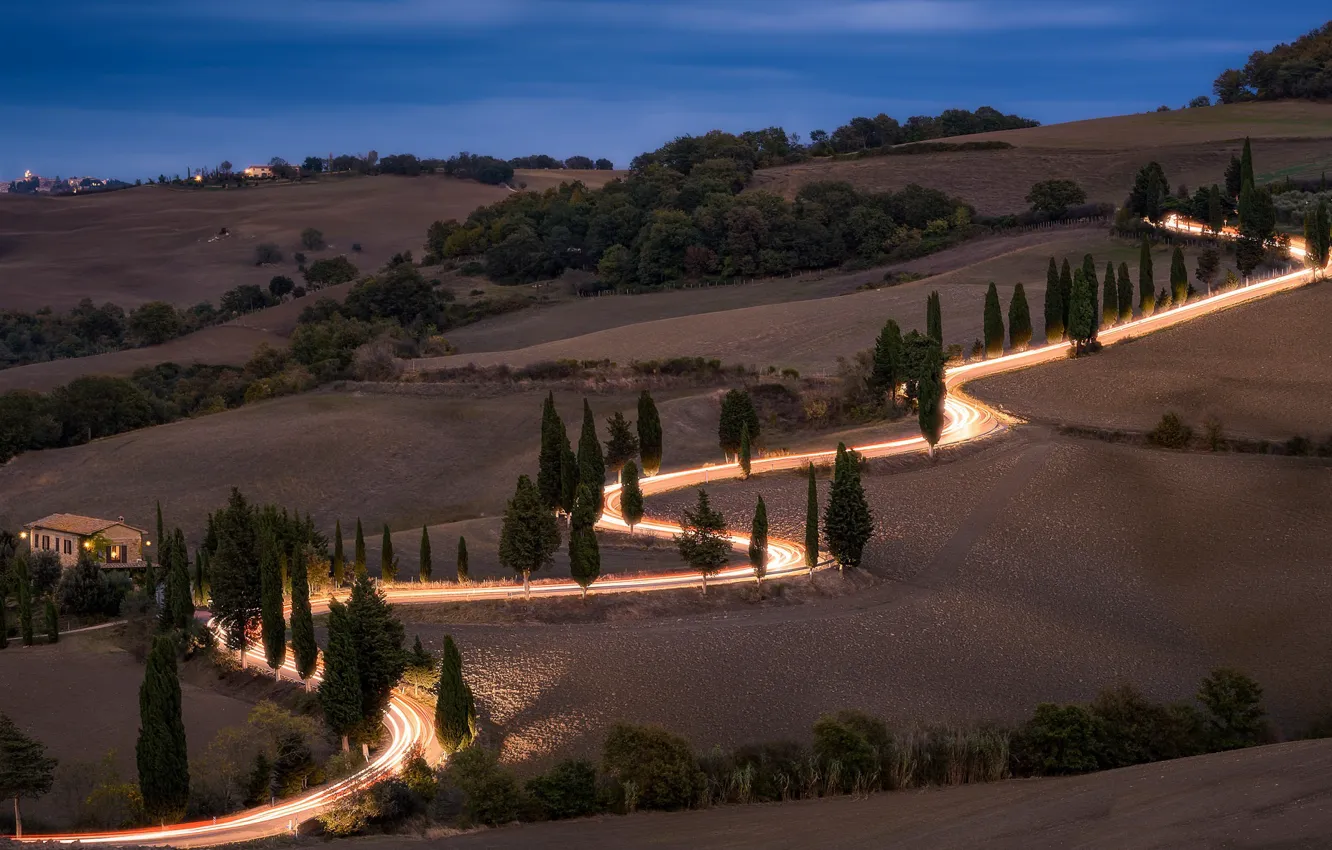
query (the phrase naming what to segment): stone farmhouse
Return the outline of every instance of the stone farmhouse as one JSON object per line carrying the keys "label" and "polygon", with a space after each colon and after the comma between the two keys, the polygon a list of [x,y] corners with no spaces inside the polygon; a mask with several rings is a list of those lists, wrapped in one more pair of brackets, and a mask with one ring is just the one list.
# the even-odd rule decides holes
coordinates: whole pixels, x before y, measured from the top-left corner
{"label": "stone farmhouse", "polygon": [[143,552],[152,543],[145,539],[146,531],[126,524],[123,517],[112,520],[62,513],[56,513],[26,524],[21,536],[27,540],[32,551],[55,551],[63,567],[70,567],[77,563],[81,549],[95,549],[96,557],[108,568],[133,569],[144,567]]}

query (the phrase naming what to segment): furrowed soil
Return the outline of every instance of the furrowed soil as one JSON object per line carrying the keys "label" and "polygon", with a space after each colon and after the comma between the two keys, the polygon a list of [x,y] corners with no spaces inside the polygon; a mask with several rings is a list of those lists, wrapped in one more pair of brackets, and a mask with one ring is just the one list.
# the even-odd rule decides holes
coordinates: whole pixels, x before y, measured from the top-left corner
{"label": "furrowed soil", "polygon": [[[215,302],[223,292],[243,283],[266,286],[270,278],[281,273],[300,280],[294,253],[304,250],[310,261],[345,253],[363,272],[378,268],[397,252],[408,250],[419,256],[428,226],[435,220],[464,219],[477,207],[501,201],[511,193],[507,188],[433,175],[411,178],[383,175],[375,177],[336,177],[290,184],[228,189],[194,190],[147,186],[107,193],[56,198],[9,195],[0,196],[0,277],[6,281],[0,308],[30,311],[47,305],[61,311],[88,297],[98,304],[110,301],[128,310],[146,301],[164,300],[185,308],[205,299]],[[519,176],[534,192],[574,178],[596,187],[617,176],[615,172],[524,172]],[[280,265],[254,266],[254,247],[267,241],[279,245],[285,257]],[[330,247],[316,252],[301,248],[300,232],[309,226],[321,230]],[[225,226],[231,236],[214,239]]]}
{"label": "furrowed soil", "polygon": [[[1332,827],[1332,741],[1307,741],[1204,756],[1075,777],[1026,780],[874,795],[866,799],[842,797],[777,804],[720,807],[702,811],[611,816],[522,826],[428,839],[431,846],[501,850],[540,847],[550,850],[610,850],[614,848],[765,850],[908,848],[915,850],[980,847],[1014,850],[1085,848],[1089,850],[1147,850],[1157,848],[1312,848],[1321,846]],[[410,836],[379,836],[357,841],[366,850],[410,850],[425,845],[423,839]]]}
{"label": "furrowed soil", "polygon": [[[864,709],[902,725],[985,719],[1017,723],[1041,702],[1088,700],[1104,687],[1130,682],[1158,700],[1188,699],[1210,669],[1225,664],[1247,670],[1265,686],[1265,702],[1281,734],[1295,736],[1332,701],[1332,662],[1322,650],[1332,638],[1332,585],[1325,568],[1332,555],[1332,519],[1322,507],[1332,496],[1332,478],[1319,462],[1292,458],[1176,454],[1048,436],[1037,428],[1024,428],[979,453],[931,468],[872,465],[864,480],[877,525],[864,568],[879,580],[855,592],[791,605],[758,603],[636,624],[527,625],[409,623],[434,645],[448,632],[460,643],[477,700],[502,731],[502,754],[511,762],[538,765],[572,754],[596,756],[607,728],[617,721],[658,723],[684,734],[701,750],[760,739],[804,738],[819,714],[842,708]],[[798,475],[778,474],[709,488],[715,504],[734,524],[746,525],[760,493],[767,502],[774,534],[799,535],[804,517],[805,485]],[[694,497],[687,491],[650,499],[649,514],[670,516]],[[836,573],[819,575],[819,582],[839,582]]]}
{"label": "furrowed soil", "polygon": [[1332,285],[1321,283],[1230,310],[1105,349],[1095,355],[988,378],[969,384],[966,391],[1025,418],[1103,428],[1145,431],[1154,427],[1166,411],[1173,411],[1199,432],[1207,416],[1216,416],[1227,434],[1282,441],[1299,434],[1319,441],[1332,434],[1332,349],[1323,343],[1327,323],[1332,317]]}
{"label": "furrowed soil", "polygon": [[1160,162],[1173,187],[1220,184],[1231,156],[1239,154],[1244,136],[1253,137],[1257,180],[1262,183],[1291,178],[1315,178],[1332,166],[1332,105],[1306,103],[1238,105],[1118,117],[970,136],[960,141],[1006,141],[1015,149],[874,157],[847,161],[820,160],[758,171],[749,188],[793,196],[806,182],[843,180],[865,191],[889,191],[912,183],[945,191],[972,203],[983,215],[1007,215],[1027,208],[1026,196],[1033,183],[1056,178],[1072,179],[1086,190],[1089,201],[1122,204],[1139,169],[1150,161]]}

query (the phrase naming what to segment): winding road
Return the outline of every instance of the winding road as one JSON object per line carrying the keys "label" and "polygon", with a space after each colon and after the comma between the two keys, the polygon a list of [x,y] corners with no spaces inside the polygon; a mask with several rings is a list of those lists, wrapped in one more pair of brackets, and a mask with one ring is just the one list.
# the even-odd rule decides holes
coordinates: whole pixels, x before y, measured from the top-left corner
{"label": "winding road", "polygon": [[[351,794],[398,770],[408,749],[418,742],[432,758],[440,755],[433,733],[433,710],[399,688],[386,713],[387,742],[366,767],[349,777],[270,807],[257,808],[212,821],[179,824],[160,828],[97,833],[29,835],[22,840],[129,845],[202,846],[248,840],[287,832]],[[1067,358],[1070,343],[1057,343],[949,368],[946,374],[946,425],[939,445],[953,445],[990,436],[1006,428],[1006,417],[960,391],[968,381]],[[1301,286],[1313,278],[1313,271],[1304,269],[1198,300],[1172,310],[1100,330],[1098,339],[1105,346]],[[388,600],[396,604],[480,601],[520,597],[526,592],[519,581],[462,585],[384,585]],[[587,591],[591,594],[656,591],[700,586],[698,572],[680,571],[600,579]],[[742,476],[738,463],[728,463],[659,474],[641,480],[643,496]],[[802,543],[774,538],[769,541],[769,579],[807,572]],[[752,475],[833,462],[835,450],[753,459]],[[923,437],[917,436],[854,447],[859,454],[873,458],[922,452],[928,448]],[[621,514],[619,484],[606,488],[605,511],[597,528],[620,532],[629,529]],[[531,583],[530,596],[577,596],[585,591],[570,579]],[[709,581],[724,584],[754,581],[754,573],[747,562],[724,568]],[[634,527],[634,532],[669,538],[681,531],[678,525],[661,519],[645,519]],[[1204,234],[1202,225],[1170,218],[1165,226],[1180,233]],[[246,657],[267,668],[262,648],[255,645],[246,649]],[[284,679],[300,681],[291,660],[277,673]],[[749,541],[746,535],[733,531],[730,540],[736,549],[746,549]],[[1292,240],[1291,255],[1301,261],[1305,255],[1302,240]],[[327,611],[331,598],[311,600],[315,613]]]}

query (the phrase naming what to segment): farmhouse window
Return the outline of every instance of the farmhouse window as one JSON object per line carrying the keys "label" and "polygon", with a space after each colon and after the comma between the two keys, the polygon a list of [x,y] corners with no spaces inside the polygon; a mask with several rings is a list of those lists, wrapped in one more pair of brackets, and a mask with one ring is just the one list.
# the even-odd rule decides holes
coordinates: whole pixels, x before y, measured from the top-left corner
{"label": "farmhouse window", "polygon": [[119,545],[113,545],[109,547],[107,561],[109,563],[126,563],[126,547]]}
{"label": "farmhouse window", "polygon": [[44,550],[48,550],[51,548],[50,543],[50,535],[43,535],[42,540],[42,547]]}
{"label": "farmhouse window", "polygon": [[66,539],[64,542],[64,554],[68,555],[72,554],[72,540]]}

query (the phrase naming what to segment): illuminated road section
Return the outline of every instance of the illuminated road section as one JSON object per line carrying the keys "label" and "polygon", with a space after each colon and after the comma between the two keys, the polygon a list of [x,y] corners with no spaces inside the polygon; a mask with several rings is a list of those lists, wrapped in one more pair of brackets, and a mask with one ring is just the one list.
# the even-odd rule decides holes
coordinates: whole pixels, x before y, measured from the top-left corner
{"label": "illuminated road section", "polygon": [[[199,846],[247,840],[282,833],[326,810],[333,803],[397,771],[410,744],[420,743],[430,755],[440,753],[434,741],[432,710],[400,690],[393,698],[385,717],[388,742],[367,767],[350,777],[271,807],[254,809],[212,821],[119,832],[25,836],[24,840],[116,844]],[[1067,358],[1071,343],[1057,343],[947,369],[946,423],[939,445],[953,445],[988,436],[1005,428],[1000,414],[959,392],[964,382]],[[1303,285],[1313,274],[1303,269],[1099,331],[1098,340],[1105,346]],[[522,597],[525,592],[521,582],[504,581],[461,585],[384,585],[384,593],[395,604],[487,601]],[[683,571],[601,578],[587,592],[591,594],[652,591],[700,587],[699,573]],[[742,476],[738,463],[725,463],[645,477],[640,483],[644,496]],[[803,545],[773,537],[769,542],[768,578],[777,578],[806,572]],[[835,450],[753,459],[751,474],[803,468],[808,464],[831,464]],[[921,435],[854,447],[860,455],[872,458],[922,452],[928,447]],[[597,526],[601,530],[628,531],[620,510],[620,485],[606,487],[605,511]],[[585,591],[571,579],[531,583],[531,597],[575,596]],[[721,585],[755,581],[752,568],[746,561],[720,570],[709,582]],[[646,518],[635,526],[634,533],[670,538],[682,530],[676,523]],[[1206,235],[1202,225],[1170,218],[1164,226],[1179,232]],[[261,647],[250,646],[245,654],[259,666],[267,666]],[[735,531],[729,537],[734,548],[746,550],[750,539]],[[280,672],[284,679],[298,680],[293,661],[288,661]],[[1293,240],[1291,255],[1302,260],[1305,255],[1301,240]],[[311,600],[314,612],[327,611],[330,598]]]}

